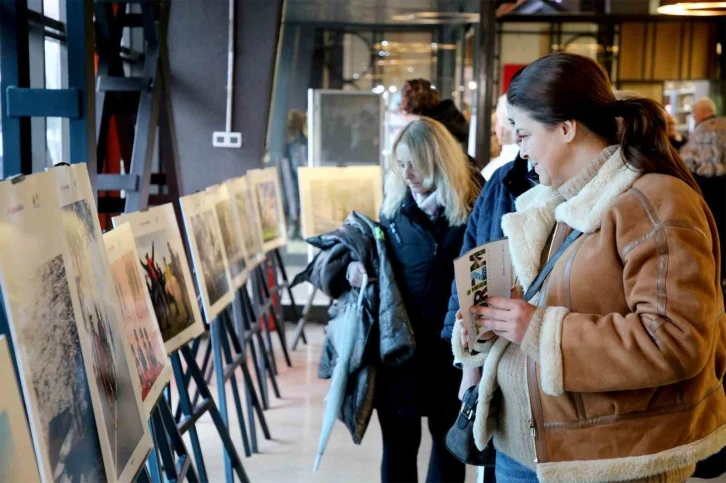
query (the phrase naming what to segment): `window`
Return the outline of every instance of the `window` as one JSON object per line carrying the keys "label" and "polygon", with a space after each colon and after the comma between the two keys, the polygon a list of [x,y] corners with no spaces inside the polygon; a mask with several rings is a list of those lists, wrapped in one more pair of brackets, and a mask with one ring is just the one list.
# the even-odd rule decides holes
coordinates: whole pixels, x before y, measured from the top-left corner
{"label": "window", "polygon": [[[62,47],[59,41],[46,37],[44,41],[45,51],[45,83],[47,89],[58,89],[62,88],[62,71],[61,67],[62,61],[61,51]],[[47,165],[51,166],[63,161],[63,122],[67,122],[60,118],[47,118],[46,133],[46,149]],[[45,0],[45,3],[53,3],[49,0]]]}
{"label": "window", "polygon": [[43,11],[44,15],[54,20],[61,21],[61,9],[60,0],[43,0]]}

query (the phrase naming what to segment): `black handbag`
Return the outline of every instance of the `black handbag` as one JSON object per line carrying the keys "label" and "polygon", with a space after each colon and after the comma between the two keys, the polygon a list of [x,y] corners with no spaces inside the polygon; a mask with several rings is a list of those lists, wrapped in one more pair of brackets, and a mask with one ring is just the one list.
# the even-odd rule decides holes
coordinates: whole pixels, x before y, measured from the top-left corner
{"label": "black handbag", "polygon": [[[496,452],[490,439],[484,451],[480,451],[475,445],[473,433],[478,396],[477,386],[472,386],[466,391],[462,400],[462,407],[455,423],[447,433],[445,443],[448,450],[460,461],[468,465],[489,467],[494,465],[496,457]],[[543,268],[524,296],[524,300],[529,301],[539,292],[545,280],[552,270],[557,261],[565,251],[582,233],[574,229],[567,238],[553,255]]]}
{"label": "black handbag", "polygon": [[492,467],[495,462],[496,452],[490,441],[484,451],[480,451],[475,445],[473,433],[473,427],[478,397],[477,386],[473,386],[467,389],[462,399],[462,408],[453,427],[447,432],[445,442],[447,449],[451,452],[453,456],[466,465]]}

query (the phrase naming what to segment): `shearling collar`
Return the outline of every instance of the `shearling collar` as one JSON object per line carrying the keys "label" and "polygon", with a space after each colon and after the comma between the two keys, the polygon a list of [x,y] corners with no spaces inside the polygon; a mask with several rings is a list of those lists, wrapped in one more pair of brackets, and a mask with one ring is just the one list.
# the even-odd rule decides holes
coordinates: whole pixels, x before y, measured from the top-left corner
{"label": "shearling collar", "polygon": [[526,290],[538,275],[542,251],[557,222],[561,222],[584,233],[593,233],[600,229],[603,217],[612,207],[619,196],[629,190],[641,174],[627,167],[621,159],[621,151],[617,150],[603,165],[592,180],[575,196],[569,200],[565,200],[555,188],[540,185],[526,192],[516,200],[516,212],[505,215],[502,219],[502,229],[510,244],[510,252],[514,269],[522,287]]}

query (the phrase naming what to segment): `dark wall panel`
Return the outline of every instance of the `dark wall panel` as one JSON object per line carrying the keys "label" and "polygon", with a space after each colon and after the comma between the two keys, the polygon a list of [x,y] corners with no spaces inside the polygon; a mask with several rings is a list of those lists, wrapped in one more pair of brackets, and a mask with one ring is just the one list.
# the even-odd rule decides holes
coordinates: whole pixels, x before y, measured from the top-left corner
{"label": "dark wall panel", "polygon": [[280,21],[282,0],[236,0],[236,65],[232,131],[243,133],[243,145],[242,149],[216,148],[212,147],[212,132],[225,129],[228,32],[228,2],[224,0],[185,0],[173,3],[168,38],[172,76],[172,97],[180,156],[183,194],[188,194],[231,177],[244,174],[247,169],[261,167],[264,148]]}

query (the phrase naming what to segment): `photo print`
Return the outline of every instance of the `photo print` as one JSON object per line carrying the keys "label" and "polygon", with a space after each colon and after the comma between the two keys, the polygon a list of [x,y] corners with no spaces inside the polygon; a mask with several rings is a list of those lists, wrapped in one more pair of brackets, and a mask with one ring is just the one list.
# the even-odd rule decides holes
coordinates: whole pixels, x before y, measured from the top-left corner
{"label": "photo print", "polygon": [[98,387],[92,392],[90,388],[97,380],[86,376],[92,373],[89,343],[79,331],[72,292],[72,270],[65,240],[54,174],[47,172],[25,177],[21,182],[7,181],[0,183],[0,279],[13,343],[38,464],[43,481],[58,483],[82,481],[114,481],[114,472],[101,447],[98,423],[93,398],[98,396]]}
{"label": "photo print", "polygon": [[218,185],[207,190],[209,195],[213,197],[214,207],[219,223],[222,241],[226,256],[229,265],[230,275],[235,289],[238,289],[246,280],[248,274],[246,260],[246,255],[244,249],[244,241],[232,207],[233,203],[231,199],[226,185]]}
{"label": "photo print", "polygon": [[278,210],[275,186],[274,182],[268,181],[256,185],[255,190],[257,197],[257,201],[262,231],[263,242],[267,243],[280,237],[280,228],[278,220]]}
{"label": "photo print", "polygon": [[330,232],[340,227],[354,210],[374,220],[378,219],[383,198],[382,173],[380,166],[363,167],[328,167],[300,168],[298,172],[299,176],[301,197],[301,216],[304,237],[308,238]]}
{"label": "photo print", "polygon": [[249,271],[265,259],[260,227],[254,209],[254,200],[252,199],[247,178],[244,176],[230,180],[226,183],[230,196],[233,200],[232,206],[236,221],[242,235],[248,268]]}
{"label": "photo print", "polygon": [[121,215],[112,219],[115,227],[128,223],[135,240],[137,256],[135,265],[149,296],[167,354],[171,354],[183,345],[205,332],[188,263],[175,213],[171,203],[161,206],[153,207],[146,211]]}
{"label": "photo print", "polygon": [[263,243],[263,251],[268,252],[286,245],[286,229],[282,210],[281,195],[277,168],[268,168],[261,170],[249,170],[247,176],[255,205]]}
{"label": "photo print", "polygon": [[3,395],[0,399],[0,482],[33,482],[39,480],[38,467],[27,422],[21,394],[17,385],[15,373],[7,339],[5,336],[0,336],[0,385],[3,389]]}
{"label": "photo print", "polygon": [[206,192],[200,192],[195,194],[182,197],[181,202],[185,225],[189,239],[198,283],[201,288],[203,304],[208,323],[210,322],[235,299],[228,268],[226,256],[223,248],[218,219],[214,207],[214,197]]}
{"label": "photo print", "polygon": [[[131,481],[152,446],[138,386],[132,377],[130,352],[116,294],[85,164],[79,164],[65,168],[55,168],[66,240],[72,269],[71,275],[78,293],[81,322],[78,329],[85,331],[90,341],[93,376],[99,391],[103,426],[118,481]],[[70,176],[69,180],[63,171],[67,171]]]}
{"label": "photo print", "polygon": [[[151,413],[155,404],[171,376],[171,365],[165,348],[164,342],[151,300],[148,283],[143,280],[138,268],[141,261],[137,253],[132,231],[128,222],[103,235],[115,288],[118,296],[124,324],[139,382],[141,397],[147,414]],[[170,264],[164,263],[165,286],[173,286],[178,289],[178,281],[172,279]],[[173,290],[169,289],[168,297],[173,297]],[[184,298],[179,295],[180,303]],[[187,313],[191,312],[187,306]]]}

